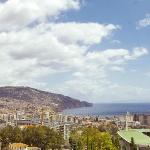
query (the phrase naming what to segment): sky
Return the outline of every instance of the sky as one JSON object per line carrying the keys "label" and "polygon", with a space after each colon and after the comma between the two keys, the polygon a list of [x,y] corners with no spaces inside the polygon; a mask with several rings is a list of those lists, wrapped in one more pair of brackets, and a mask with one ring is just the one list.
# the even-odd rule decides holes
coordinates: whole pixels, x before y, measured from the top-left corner
{"label": "sky", "polygon": [[150,102],[150,16],[150,0],[62,0],[0,0],[0,86],[26,86],[48,91],[62,94],[73,97],[78,99],[96,103],[117,102],[123,103],[128,102],[136,103],[139,102]]}

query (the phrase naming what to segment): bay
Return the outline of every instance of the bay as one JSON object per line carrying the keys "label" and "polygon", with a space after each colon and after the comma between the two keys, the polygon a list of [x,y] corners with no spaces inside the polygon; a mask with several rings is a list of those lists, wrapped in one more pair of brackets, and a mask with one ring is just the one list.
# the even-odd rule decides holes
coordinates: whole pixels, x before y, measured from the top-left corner
{"label": "bay", "polygon": [[68,115],[91,115],[92,117],[92,115],[96,116],[94,115],[103,116],[107,116],[122,115],[127,113],[125,112],[136,113],[150,113],[150,103],[103,103],[101,104],[93,104],[93,106],[91,107],[85,107],[73,109],[67,109],[63,111],[63,114]]}

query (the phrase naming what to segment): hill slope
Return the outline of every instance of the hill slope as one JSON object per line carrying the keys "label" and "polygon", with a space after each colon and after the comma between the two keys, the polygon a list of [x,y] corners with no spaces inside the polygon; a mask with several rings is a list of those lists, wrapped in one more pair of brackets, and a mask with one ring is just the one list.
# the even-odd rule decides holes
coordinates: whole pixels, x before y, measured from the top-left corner
{"label": "hill slope", "polygon": [[[0,101],[3,102],[4,100],[12,105],[15,105],[12,107],[16,107],[20,104],[21,105],[32,104],[36,106],[45,105],[45,106],[49,106],[54,110],[59,110],[59,111],[64,109],[73,108],[84,107],[88,107],[92,105],[93,104],[88,103],[84,101],[80,101],[76,99],[74,99],[70,97],[59,94],[52,93],[35,89],[34,88],[26,87],[13,87],[9,86],[11,87],[0,87]],[[7,105],[8,107],[8,104]]]}

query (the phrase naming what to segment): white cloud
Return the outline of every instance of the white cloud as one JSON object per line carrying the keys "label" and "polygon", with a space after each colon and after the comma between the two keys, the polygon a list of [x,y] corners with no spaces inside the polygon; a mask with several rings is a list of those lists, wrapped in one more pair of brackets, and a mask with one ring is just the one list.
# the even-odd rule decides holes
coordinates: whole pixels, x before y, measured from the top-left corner
{"label": "white cloud", "polygon": [[[136,100],[138,93],[137,91],[142,89],[142,94],[145,93],[144,89],[143,89],[139,87],[134,87],[130,86],[129,85],[130,89],[125,89],[129,87],[122,85],[117,85],[110,80],[109,78],[109,74],[110,74],[109,70],[114,71],[125,72],[124,65],[125,63],[129,63],[129,61],[132,61],[141,57],[145,54],[145,55],[148,53],[143,52],[143,48],[142,48],[136,48],[131,51],[132,50],[120,49],[113,49],[105,50],[97,52],[88,52],[86,56],[83,58],[85,59],[84,63],[84,67],[81,67],[78,71],[73,74],[73,79],[66,82],[61,89],[64,93],[68,93],[70,95],[77,96],[82,99],[89,100],[101,101],[100,99],[106,100],[106,101],[110,99],[110,98],[116,100],[125,100],[125,98],[129,99],[130,98]],[[135,55],[135,50],[136,50],[140,51],[141,49],[141,54],[139,55]],[[120,92],[120,95],[118,95],[118,92]],[[109,93],[108,95],[108,91],[110,91]],[[128,92],[128,95],[124,95],[127,94]],[[147,96],[148,98],[148,95],[143,96]],[[131,94],[130,92],[131,89]]]}
{"label": "white cloud", "polygon": [[77,23],[73,22],[71,23],[61,23],[52,26],[52,31],[55,36],[57,36],[60,41],[66,44],[73,44],[78,43],[83,44],[92,45],[100,43],[103,38],[106,37],[111,34],[111,32],[117,29],[119,29],[119,26],[117,26],[110,24],[106,25],[95,23]]}
{"label": "white cloud", "polygon": [[122,67],[116,66],[114,66],[110,68],[110,70],[118,72],[125,72],[125,69]]}
{"label": "white cloud", "polygon": [[[26,78],[32,78],[32,80],[37,80],[37,78],[42,78],[42,76],[54,74],[54,73],[71,72],[75,70],[79,70],[86,65],[86,58],[85,54],[89,47],[86,45],[90,45],[92,43],[100,43],[103,38],[110,35],[112,31],[116,29],[114,25],[103,25],[95,23],[90,24],[90,23],[60,23],[60,28],[58,24],[51,23],[47,24],[40,24],[36,27],[32,28],[27,27],[19,31],[15,31],[5,32],[0,33],[1,54],[0,54],[3,59],[0,65],[0,67],[3,71],[3,75],[6,74],[11,77],[11,82],[15,84],[19,80],[25,81]],[[70,29],[72,33],[75,27],[75,30],[80,33],[82,32],[82,35],[78,34],[76,35],[75,39],[71,39],[71,42],[68,41],[67,43],[61,40],[62,34],[56,34],[56,27],[60,33],[62,25],[64,30]],[[69,32],[64,35],[69,39],[74,35]],[[11,69],[6,67],[11,63]],[[91,24],[94,28],[91,28]],[[87,37],[87,31],[89,32]],[[106,34],[101,34],[101,32]],[[42,70],[42,75],[41,73]]]}
{"label": "white cloud", "polygon": [[132,57],[135,58],[135,59],[144,55],[147,55],[149,53],[147,49],[142,47],[136,47],[138,48],[134,48]]}
{"label": "white cloud", "polygon": [[139,86],[127,85],[116,84],[108,80],[110,79],[106,78],[102,78],[98,80],[97,78],[95,79],[93,79],[83,78],[79,80],[75,80],[67,82],[66,83],[65,87],[63,87],[64,92],[66,92],[75,97],[77,97],[81,99],[90,101],[91,102],[133,102],[149,102],[150,96],[149,97],[150,88],[143,88]]}
{"label": "white cloud", "polygon": [[126,56],[126,59],[129,60],[133,60],[148,54],[149,53],[148,49],[147,49],[143,47],[135,47],[132,52],[129,56]]}
{"label": "white cloud", "polygon": [[114,44],[121,44],[121,41],[119,40],[112,40],[111,43]]}
{"label": "white cloud", "polygon": [[[105,95],[106,97],[104,98],[109,99],[109,97],[112,97],[113,100],[115,98],[116,101],[120,102],[121,99],[121,102],[140,102],[140,103],[144,102],[148,102],[150,97],[149,95],[150,89],[150,88],[143,88],[139,86],[123,85],[113,85],[115,86],[110,85],[112,86],[108,87],[107,91],[105,91]],[[106,92],[109,91],[109,94],[107,93]]]}
{"label": "white cloud", "polygon": [[148,54],[148,50],[145,48],[141,47],[137,47],[132,50],[122,49],[106,49],[108,50],[89,52],[87,55],[88,59],[91,60],[96,61],[100,63],[105,65],[109,65],[111,64],[115,65],[119,64],[118,65],[126,63],[127,61],[136,59],[144,55],[147,55]]}
{"label": "white cloud", "polygon": [[42,0],[44,1],[38,0],[9,0],[4,3],[0,3],[0,20],[1,24],[0,25],[0,29],[1,31],[6,30],[19,29],[24,27],[32,23],[37,22],[44,22],[51,18],[53,18],[58,17],[58,16],[61,12],[66,11],[70,9],[79,9],[80,7],[80,5],[79,0]]}
{"label": "white cloud", "polygon": [[150,14],[146,14],[145,18],[138,21],[137,25],[137,29],[140,28],[150,26]]}
{"label": "white cloud", "polygon": [[[89,51],[89,50],[93,44],[101,43],[102,39],[108,37],[113,31],[117,29],[117,26],[111,25],[105,25],[94,23],[91,25],[96,27],[92,29],[90,23],[68,23],[60,23],[56,24],[52,23],[46,24],[41,24],[33,28],[26,27],[23,30],[17,31],[4,32],[0,33],[0,47],[1,51],[0,55],[1,61],[0,65],[0,69],[3,70],[0,74],[1,81],[0,82],[1,85],[9,84],[10,85],[29,85],[42,88],[47,88],[51,86],[45,82],[55,74],[59,74],[66,73],[71,77],[61,85],[56,81],[56,85],[53,90],[57,92],[59,91],[62,93],[66,94],[80,98],[85,99],[85,98],[97,100],[97,98],[104,96],[108,86],[112,85],[108,78],[108,68],[112,69],[116,71],[123,71],[123,65],[129,61],[135,60],[137,58],[147,54],[147,49],[143,48],[134,48],[133,50],[121,49],[110,49],[95,51]],[[63,33],[58,34],[62,28],[62,24],[64,30],[70,29],[70,32]],[[59,38],[64,34],[67,39],[72,39],[67,42]],[[74,35],[74,34],[74,29],[82,35],[78,34]],[[108,28],[108,26],[112,26],[114,28]],[[73,35],[76,37],[73,39],[71,38]],[[104,36],[101,32],[106,34]],[[55,32],[57,28],[58,32]],[[87,36],[87,31],[89,32]]]}
{"label": "white cloud", "polygon": [[[43,0],[45,1],[37,0],[9,0],[3,3],[0,3],[0,58],[1,61],[0,66],[0,85],[19,85],[32,86],[40,88],[53,88],[54,91],[62,93],[87,100],[93,100],[97,101],[101,98],[108,99],[117,97],[118,95],[117,90],[122,93],[118,99],[124,96],[128,92],[125,87],[111,82],[108,76],[110,71],[124,71],[124,65],[141,57],[148,54],[148,49],[141,47],[137,47],[130,50],[122,48],[118,49],[114,49],[94,50],[93,47],[101,43],[105,38],[109,39],[113,32],[121,28],[118,25],[93,23],[84,23],[70,22],[64,23],[60,22],[56,23],[53,20],[61,15],[65,11],[72,9],[79,9],[81,4],[79,0]],[[60,84],[55,77],[57,75],[68,78]],[[52,86],[49,82],[54,79],[55,85]],[[133,93],[137,91],[135,87],[131,87]],[[109,96],[107,91],[111,91]],[[135,98],[139,95],[135,95]]]}

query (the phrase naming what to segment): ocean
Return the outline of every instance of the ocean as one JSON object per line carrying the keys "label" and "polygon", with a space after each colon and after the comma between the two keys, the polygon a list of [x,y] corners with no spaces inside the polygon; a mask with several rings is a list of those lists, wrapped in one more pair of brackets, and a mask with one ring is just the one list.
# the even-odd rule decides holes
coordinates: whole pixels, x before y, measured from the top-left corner
{"label": "ocean", "polygon": [[108,103],[110,104],[106,103],[108,104],[93,104],[93,106],[91,107],[87,107],[72,109],[67,109],[63,111],[63,114],[70,115],[83,115],[100,116],[109,116],[122,115],[128,113],[126,112],[133,113],[150,113],[150,103]]}

